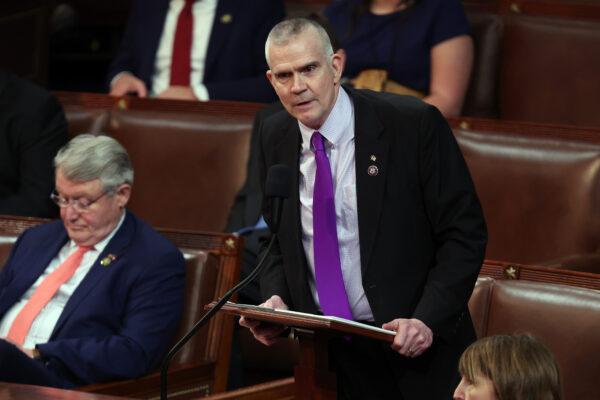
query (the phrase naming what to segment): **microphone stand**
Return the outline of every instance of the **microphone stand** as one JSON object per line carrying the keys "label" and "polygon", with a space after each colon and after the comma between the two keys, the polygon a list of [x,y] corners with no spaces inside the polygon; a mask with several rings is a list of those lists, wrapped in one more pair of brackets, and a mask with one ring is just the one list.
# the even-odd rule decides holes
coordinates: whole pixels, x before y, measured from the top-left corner
{"label": "microphone stand", "polygon": [[189,332],[174,345],[164,359],[161,366],[160,385],[160,400],[167,400],[167,376],[170,363],[178,351],[188,342],[190,338],[194,336],[198,330],[208,322],[225,304],[233,295],[252,281],[262,270],[265,264],[264,261],[269,254],[276,238],[276,234],[273,234],[266,250],[254,270],[243,280],[224,294],[214,307],[207,312],[198,322],[196,322]]}

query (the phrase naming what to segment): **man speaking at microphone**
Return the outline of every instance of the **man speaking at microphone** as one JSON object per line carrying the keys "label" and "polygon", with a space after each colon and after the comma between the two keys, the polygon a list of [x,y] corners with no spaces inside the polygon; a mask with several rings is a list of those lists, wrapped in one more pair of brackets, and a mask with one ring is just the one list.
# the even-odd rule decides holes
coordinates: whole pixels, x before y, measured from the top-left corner
{"label": "man speaking at microphone", "polygon": [[[476,338],[467,305],[483,259],[487,237],[482,211],[466,165],[450,129],[438,110],[416,99],[339,87],[345,56],[333,52],[327,33],[317,23],[304,19],[291,19],[276,25],[269,34],[265,48],[268,66],[267,76],[286,109],[265,119],[260,132],[260,155],[263,184],[265,171],[273,164],[287,164],[292,168],[291,197],[284,206],[277,241],[261,281],[264,306],[346,318],[397,331],[393,345],[358,337],[333,339],[330,344],[331,363],[338,379],[338,397],[344,399],[449,399],[458,381],[457,362],[461,353]],[[243,318],[239,322],[251,330],[256,339],[267,345],[278,339],[286,328]],[[265,201],[264,217],[271,224],[271,210]]]}

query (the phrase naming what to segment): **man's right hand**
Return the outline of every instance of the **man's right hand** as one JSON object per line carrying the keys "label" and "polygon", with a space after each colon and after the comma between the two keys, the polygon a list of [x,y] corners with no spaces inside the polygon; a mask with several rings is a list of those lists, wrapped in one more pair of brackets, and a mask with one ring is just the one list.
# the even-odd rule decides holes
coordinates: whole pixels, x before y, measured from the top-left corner
{"label": "man's right hand", "polygon": [[[268,346],[274,344],[281,336],[281,335],[287,328],[286,326],[268,323],[252,319],[241,317],[239,321],[240,325],[249,328],[255,339]],[[275,295],[260,305],[262,307],[266,307],[274,309],[283,309],[287,311],[288,307],[279,296]]]}
{"label": "man's right hand", "polygon": [[129,73],[122,73],[113,83],[109,94],[112,96],[123,96],[129,93],[133,93],[142,98],[147,96],[148,92],[146,86],[144,82],[133,75]]}

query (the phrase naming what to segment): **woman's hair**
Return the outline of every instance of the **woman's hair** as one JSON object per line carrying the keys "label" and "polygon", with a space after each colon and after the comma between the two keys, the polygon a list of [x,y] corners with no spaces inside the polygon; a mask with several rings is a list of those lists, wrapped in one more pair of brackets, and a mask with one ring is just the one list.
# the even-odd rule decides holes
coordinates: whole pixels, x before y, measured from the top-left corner
{"label": "woman's hair", "polygon": [[477,376],[487,378],[492,381],[498,400],[562,400],[562,394],[559,369],[553,355],[539,340],[529,335],[498,335],[483,338],[470,345],[461,356],[459,363],[459,373],[469,381],[474,381]]}

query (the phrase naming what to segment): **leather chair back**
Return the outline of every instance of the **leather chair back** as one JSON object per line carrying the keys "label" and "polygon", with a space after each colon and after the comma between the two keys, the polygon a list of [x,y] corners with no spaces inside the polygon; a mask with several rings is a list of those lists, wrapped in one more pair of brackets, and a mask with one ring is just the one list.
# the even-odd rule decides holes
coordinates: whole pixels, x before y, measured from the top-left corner
{"label": "leather chair back", "polygon": [[240,117],[167,112],[163,113],[137,110],[122,111],[113,111],[107,133],[121,143],[130,154],[136,173],[132,197],[128,206],[134,212],[153,226],[167,228],[212,231],[224,231],[229,212],[237,193],[245,181],[252,119],[248,117]]}
{"label": "leather chair back", "polygon": [[461,115],[479,117],[494,118],[498,116],[498,79],[500,60],[500,43],[502,39],[503,27],[502,17],[491,13],[469,12],[468,16],[471,27],[475,54],[470,83],[466,95]]}
{"label": "leather chair back", "polygon": [[494,280],[490,278],[480,278],[469,304],[477,331],[479,337],[500,334],[529,333],[537,337],[545,343],[554,354],[561,370],[565,395],[565,399],[600,399],[600,387],[597,382],[600,369],[600,341],[597,336],[600,331],[600,291],[591,289],[557,284],[526,281]]}
{"label": "leather chair back", "polygon": [[597,109],[600,102],[600,80],[597,75],[600,70],[600,21],[581,21],[558,18],[512,16],[505,20],[500,77],[500,118],[508,120],[518,120],[586,126],[600,126],[600,114]]}
{"label": "leather chair back", "polygon": [[454,132],[467,162],[482,204],[488,227],[489,239],[485,258],[528,264],[537,264],[570,255],[595,252],[600,246],[600,144],[555,137],[472,130],[457,127]]}

